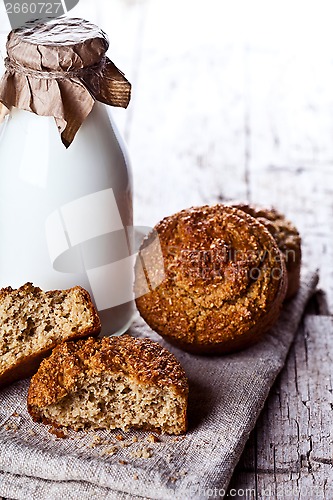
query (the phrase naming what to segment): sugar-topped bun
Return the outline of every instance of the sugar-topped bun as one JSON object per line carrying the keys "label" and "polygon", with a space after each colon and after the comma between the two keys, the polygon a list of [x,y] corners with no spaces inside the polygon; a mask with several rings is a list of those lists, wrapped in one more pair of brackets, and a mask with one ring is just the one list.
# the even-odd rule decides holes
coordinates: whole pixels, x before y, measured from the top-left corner
{"label": "sugar-topped bun", "polygon": [[[190,208],[163,219],[143,242],[137,262],[135,290],[138,310],[150,327],[169,341],[190,352],[216,354],[238,350],[256,342],[277,319],[286,293],[287,281],[285,262],[274,239],[266,228],[258,221],[239,209],[219,204],[214,206],[206,206]],[[159,272],[158,266],[164,266],[165,277],[160,284],[146,293],[149,277]],[[159,258],[156,252],[157,245],[151,243],[158,234],[163,258]],[[139,272],[142,265],[145,272]]]}

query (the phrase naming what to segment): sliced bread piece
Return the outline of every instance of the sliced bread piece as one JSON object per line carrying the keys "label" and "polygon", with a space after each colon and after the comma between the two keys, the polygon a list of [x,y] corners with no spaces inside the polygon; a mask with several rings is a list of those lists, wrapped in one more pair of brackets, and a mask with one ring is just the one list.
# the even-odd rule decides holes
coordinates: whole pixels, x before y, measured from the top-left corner
{"label": "sliced bread piece", "polygon": [[100,321],[88,292],[79,286],[66,290],[58,290],[45,292],[29,283],[17,289],[7,288],[0,290],[0,387],[29,376],[36,372],[42,359],[49,354],[56,345],[63,341],[82,338],[98,334],[101,328]]}
{"label": "sliced bread piece", "polygon": [[68,427],[76,430],[92,428],[121,429],[125,432],[131,428],[140,428],[146,430],[158,430],[170,434],[180,434],[186,432],[187,422],[187,410],[188,382],[184,371],[175,357],[159,344],[148,339],[139,339],[126,335],[119,337],[96,339],[92,338],[75,342],[64,343],[55,348],[51,356],[43,361],[38,371],[32,378],[28,394],[28,410],[35,421],[41,421],[57,427]]}

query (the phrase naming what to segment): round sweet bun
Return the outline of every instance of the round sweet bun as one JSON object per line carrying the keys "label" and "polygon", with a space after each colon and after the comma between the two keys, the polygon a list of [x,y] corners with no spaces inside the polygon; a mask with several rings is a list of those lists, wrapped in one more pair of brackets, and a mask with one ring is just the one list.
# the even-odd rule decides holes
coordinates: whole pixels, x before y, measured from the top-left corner
{"label": "round sweet bun", "polygon": [[286,297],[287,300],[295,296],[299,289],[300,285],[301,261],[301,237],[296,227],[282,214],[273,208],[261,208],[254,205],[238,203],[232,206],[242,210],[255,218],[265,226],[275,239],[281,252],[285,260],[288,278],[288,287]]}
{"label": "round sweet bun", "polygon": [[[135,294],[137,307],[141,315],[150,327],[170,342],[190,352],[196,353],[219,354],[239,350],[255,343],[277,321],[287,288],[287,278],[285,264],[275,240],[264,226],[255,219],[239,209],[219,204],[214,206],[206,206],[190,208],[163,219],[146,238],[142,244],[136,264]],[[158,285],[157,276],[161,277]]]}
{"label": "round sweet bun", "polygon": [[131,428],[138,428],[148,430],[156,430],[171,434],[180,434],[185,432],[187,427],[187,415],[188,381],[185,373],[175,356],[156,342],[145,338],[135,338],[129,335],[98,338],[91,338],[75,342],[62,343],[54,349],[50,357],[44,360],[36,374],[32,378],[28,392],[27,405],[33,420],[58,427],[67,427],[75,430],[86,429],[110,429],[119,428],[126,432]]}

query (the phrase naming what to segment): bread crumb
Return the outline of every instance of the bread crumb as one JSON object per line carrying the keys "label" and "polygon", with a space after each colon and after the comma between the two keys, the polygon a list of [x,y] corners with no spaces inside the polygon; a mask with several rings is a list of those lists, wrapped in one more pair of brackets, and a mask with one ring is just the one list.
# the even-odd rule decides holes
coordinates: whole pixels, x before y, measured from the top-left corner
{"label": "bread crumb", "polygon": [[174,442],[178,442],[186,438],[184,437],[186,436],[178,436],[174,437],[172,441]]}
{"label": "bread crumb", "polygon": [[64,430],[53,427],[52,426],[49,430],[49,434],[50,433],[54,435],[58,438],[59,438],[63,439],[67,437],[67,435],[64,431]]}
{"label": "bread crumb", "polygon": [[11,415],[14,417],[19,417],[19,415],[16,411]]}
{"label": "bread crumb", "polygon": [[113,455],[117,453],[118,452],[118,448],[116,446],[112,446],[112,447],[107,448],[102,451],[101,451],[100,455],[102,456],[109,455]]}
{"label": "bread crumb", "polygon": [[134,474],[133,477],[134,480],[138,480],[139,478],[138,474]]}
{"label": "bread crumb", "polygon": [[131,446],[132,444],[132,442],[130,441],[124,441],[120,443],[121,448],[126,448]]}
{"label": "bread crumb", "polygon": [[138,442],[138,437],[137,436],[133,436],[132,441],[133,443]]}
{"label": "bread crumb", "polygon": [[27,433],[31,436],[36,436],[36,432],[34,430],[30,429],[28,429]]}
{"label": "bread crumb", "polygon": [[10,423],[5,426],[5,430],[10,431],[8,430],[13,430],[15,432],[18,430],[18,426],[14,423]]}
{"label": "bread crumb", "polygon": [[124,438],[121,434],[117,434],[119,435],[116,435],[116,439],[119,441],[123,441],[124,439]]}
{"label": "bread crumb", "polygon": [[126,461],[121,459],[120,461],[119,459],[119,463],[123,465],[127,465],[129,463]]}
{"label": "bread crumb", "polygon": [[102,444],[102,441],[99,435],[95,434],[92,440],[90,444],[89,442],[89,448],[94,448],[98,445]]}
{"label": "bread crumb", "polygon": [[160,442],[160,439],[156,436],[152,434],[150,434],[147,438],[148,441],[152,443],[155,443]]}
{"label": "bread crumb", "polygon": [[131,453],[131,456],[134,458],[142,458],[146,459],[147,458],[151,458],[153,454],[151,449],[147,448],[139,448]]}

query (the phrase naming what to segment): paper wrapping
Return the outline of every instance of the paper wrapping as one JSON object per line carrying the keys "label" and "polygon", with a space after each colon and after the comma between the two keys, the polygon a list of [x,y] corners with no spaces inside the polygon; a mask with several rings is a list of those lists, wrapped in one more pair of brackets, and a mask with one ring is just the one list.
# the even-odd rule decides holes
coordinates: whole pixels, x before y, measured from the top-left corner
{"label": "paper wrapping", "polygon": [[82,19],[62,17],[42,24],[29,23],[24,27],[10,32],[7,42],[7,57],[5,61],[6,71],[0,82],[0,103],[9,109],[13,107],[32,112],[38,115],[54,117],[63,143],[67,147],[71,144],[78,130],[93,108],[95,100],[118,107],[128,107],[132,87],[123,74],[105,54],[109,47],[109,42],[105,33],[96,26]]}

